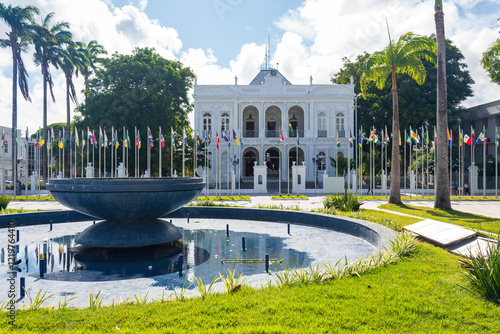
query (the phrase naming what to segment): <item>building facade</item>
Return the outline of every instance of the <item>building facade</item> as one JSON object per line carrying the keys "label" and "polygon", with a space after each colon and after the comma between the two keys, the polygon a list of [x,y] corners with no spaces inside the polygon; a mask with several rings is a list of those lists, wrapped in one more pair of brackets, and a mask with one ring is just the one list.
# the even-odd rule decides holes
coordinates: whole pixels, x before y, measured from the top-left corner
{"label": "building facade", "polygon": [[[291,176],[291,168],[296,162],[307,167],[306,182],[315,184],[325,172],[332,177],[335,173],[329,158],[341,154],[346,157],[350,131],[354,131],[354,85],[322,84],[312,84],[312,76],[308,85],[293,85],[276,69],[264,69],[247,85],[238,85],[236,77],[234,85],[198,85],[195,80],[194,93],[194,125],[201,137],[206,138],[210,135],[212,142],[208,147],[210,160],[209,179],[214,181],[216,164],[222,166],[219,177],[223,182],[228,177],[230,168],[234,170],[237,178],[248,181],[253,178],[255,165],[267,165],[268,179],[287,182]],[[220,148],[217,153],[215,142],[218,134],[220,142]],[[240,146],[236,145],[234,135],[242,142]],[[225,137],[231,140],[230,144],[223,139]],[[341,147],[337,148],[337,138]]]}

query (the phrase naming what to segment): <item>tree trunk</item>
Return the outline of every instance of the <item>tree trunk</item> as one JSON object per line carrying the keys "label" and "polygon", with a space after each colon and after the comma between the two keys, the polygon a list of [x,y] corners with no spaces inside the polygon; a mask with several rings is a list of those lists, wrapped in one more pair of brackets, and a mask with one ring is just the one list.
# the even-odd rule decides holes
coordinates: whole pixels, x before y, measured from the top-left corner
{"label": "tree trunk", "polygon": [[[47,74],[45,69],[42,64],[43,86],[43,137],[44,141],[48,144],[47,120]],[[48,155],[47,157],[48,151],[41,145],[42,159],[42,164],[43,184],[45,185],[48,180]]]}
{"label": "tree trunk", "polygon": [[392,130],[393,138],[392,142],[391,161],[391,184],[390,189],[389,202],[394,204],[401,203],[400,188],[400,165],[399,138],[395,139],[399,134],[399,118],[398,95],[396,77],[396,73],[393,67],[392,74],[392,89],[391,89],[393,101],[393,115]]}
{"label": "tree trunk", "polygon": [[448,128],[447,113],[447,95],[446,72],[446,52],[444,22],[444,14],[441,8],[435,12],[436,39],[437,47],[437,136],[435,180],[435,197],[434,208],[451,208],[450,197],[450,190],[448,164],[447,135]]}
{"label": "tree trunk", "polygon": [[67,94],[66,99],[67,117],[66,136],[69,136],[71,132],[70,125],[70,86],[68,77],[66,77],[66,88]]}
{"label": "tree trunk", "polygon": [[12,49],[13,61],[13,67],[12,90],[12,122],[11,145],[12,171],[12,180],[14,188],[14,196],[16,196],[17,176],[17,81],[18,77],[17,66],[17,50],[16,46],[15,41],[11,44]]}

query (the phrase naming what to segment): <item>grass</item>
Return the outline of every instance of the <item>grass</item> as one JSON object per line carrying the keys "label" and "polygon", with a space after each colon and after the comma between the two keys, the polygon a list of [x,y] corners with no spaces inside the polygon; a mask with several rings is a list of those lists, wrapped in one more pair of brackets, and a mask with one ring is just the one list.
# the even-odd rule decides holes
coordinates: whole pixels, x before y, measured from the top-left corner
{"label": "grass", "polygon": [[305,195],[299,195],[285,194],[281,194],[276,196],[271,196],[272,199],[306,199],[309,198]]}
{"label": "grass", "polygon": [[[208,333],[313,333],[345,331],[370,332],[430,332],[495,332],[500,326],[500,308],[460,288],[465,282],[457,263],[457,257],[441,249],[425,243],[418,243],[417,251],[413,256],[383,268],[376,269],[361,276],[352,276],[316,284],[284,284],[282,288],[255,290],[243,285],[237,293],[208,295],[204,298],[186,299],[170,302],[133,305],[125,304],[93,310],[88,308],[83,310],[67,309],[52,311],[45,310],[23,311],[17,313],[16,328],[24,331],[49,332],[70,331],[75,333],[92,332],[111,332],[119,330],[125,332]],[[8,329],[7,317],[0,317],[0,328]]]}
{"label": "grass", "polygon": [[285,206],[281,203],[279,204],[258,204],[251,207],[254,208],[265,209],[284,210],[290,210],[299,211],[301,210],[299,206],[300,205],[295,205]]}
{"label": "grass", "polygon": [[196,200],[201,201],[209,200],[212,201],[248,201],[250,200],[250,196],[198,196]]}
{"label": "grass", "polygon": [[206,200],[198,201],[194,201],[188,204],[188,206],[209,206],[228,207],[237,207],[237,206],[225,203],[216,202],[212,200],[208,199],[204,199]]}
{"label": "grass", "polygon": [[[499,197],[491,196],[485,196],[487,197],[477,195],[472,197],[470,196],[450,196],[450,200],[466,200],[483,201],[500,200],[500,195]],[[414,195],[410,196],[404,195],[406,196],[401,196],[401,200],[433,200],[436,198],[433,196],[428,196]],[[362,197],[363,200],[387,200],[389,196],[378,196],[367,195],[365,190]],[[426,193],[426,190],[423,192]]]}
{"label": "grass", "polygon": [[400,204],[384,204],[380,206],[380,208],[412,215],[424,218],[428,218],[471,228],[476,230],[492,232],[493,233],[499,233],[500,229],[500,219],[467,213],[462,212],[451,209],[438,209]]}
{"label": "grass", "polygon": [[0,215],[3,214],[12,214],[23,213],[32,212],[45,211],[41,209],[32,210],[28,210],[23,208],[18,208],[20,209],[1,209],[0,211]]}
{"label": "grass", "polygon": [[15,196],[17,197],[11,196],[4,196],[10,200],[23,201],[55,201],[54,197],[50,196],[39,196],[41,197],[35,196],[28,196],[26,199],[26,196],[20,195]]}

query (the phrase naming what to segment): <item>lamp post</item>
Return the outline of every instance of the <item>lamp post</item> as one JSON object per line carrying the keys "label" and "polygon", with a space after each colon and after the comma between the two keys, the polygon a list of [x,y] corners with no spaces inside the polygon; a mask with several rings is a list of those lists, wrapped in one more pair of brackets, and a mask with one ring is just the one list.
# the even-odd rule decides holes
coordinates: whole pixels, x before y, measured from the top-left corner
{"label": "lamp post", "polygon": [[[358,94],[354,96],[355,101],[354,114],[354,123],[355,129],[354,134],[356,142],[358,139],[357,118],[357,100],[362,94],[363,93],[358,93]],[[357,176],[358,168],[358,145],[356,145],[354,150],[355,158],[355,164],[356,174]],[[356,194],[358,191],[358,184],[356,184]],[[358,177],[356,177],[356,181],[358,181]]]}
{"label": "lamp post", "polygon": [[[237,171],[236,167],[239,163],[239,157],[238,159],[236,155],[234,155],[233,158],[232,163],[234,167],[234,173],[236,177],[236,169]],[[232,187],[231,194],[232,197],[233,195],[233,191],[234,187]],[[233,180],[230,181],[234,182],[234,178]],[[239,187],[240,189],[240,186]]]}

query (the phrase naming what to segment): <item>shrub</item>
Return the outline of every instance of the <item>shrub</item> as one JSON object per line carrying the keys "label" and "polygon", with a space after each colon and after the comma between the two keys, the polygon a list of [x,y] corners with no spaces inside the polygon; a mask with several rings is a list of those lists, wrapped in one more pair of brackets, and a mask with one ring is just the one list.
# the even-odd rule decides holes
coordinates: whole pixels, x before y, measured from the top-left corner
{"label": "shrub", "polygon": [[345,195],[329,196],[325,197],[323,201],[324,209],[326,210],[330,210],[333,208],[337,210],[349,212],[355,211],[359,211],[361,206],[364,203],[359,200],[358,195],[347,194],[349,195]]}
{"label": "shrub", "polygon": [[0,210],[2,209],[6,209],[10,201],[10,199],[5,196],[0,196]]}
{"label": "shrub", "polygon": [[491,243],[486,250],[485,254],[481,254],[467,258],[459,259],[459,263],[464,272],[465,278],[471,288],[466,290],[480,294],[484,298],[497,304],[500,304],[500,244],[498,239],[496,243]]}

